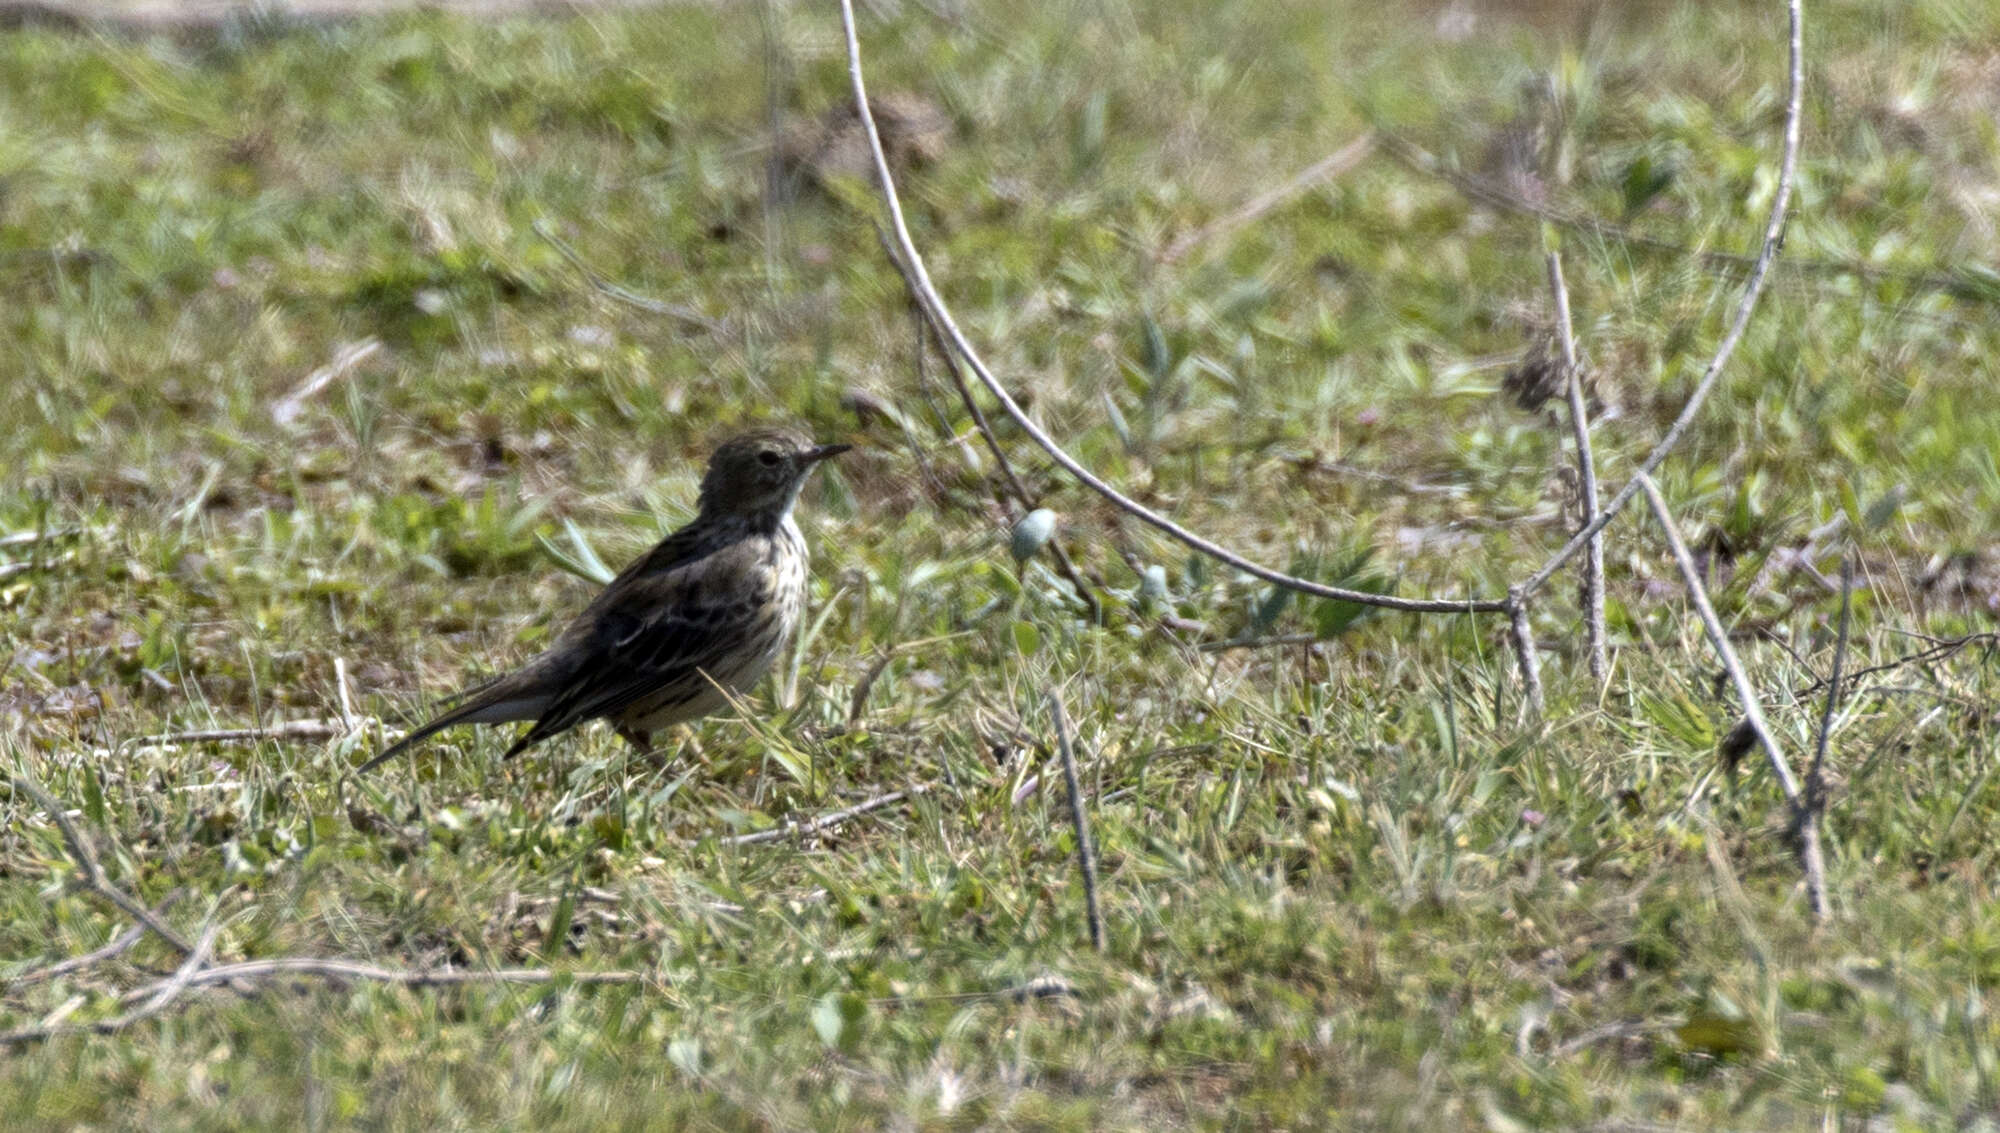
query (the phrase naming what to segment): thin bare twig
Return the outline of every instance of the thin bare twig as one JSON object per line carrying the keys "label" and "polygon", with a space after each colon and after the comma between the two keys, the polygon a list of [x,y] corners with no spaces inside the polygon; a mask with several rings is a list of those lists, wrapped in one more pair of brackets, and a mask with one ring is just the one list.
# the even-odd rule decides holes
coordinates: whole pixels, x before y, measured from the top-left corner
{"label": "thin bare twig", "polygon": [[73,526],[43,530],[26,530],[0,535],[0,549],[8,549],[76,536],[85,533],[85,528]]}
{"label": "thin bare twig", "polygon": [[[6,982],[10,990],[46,982],[74,972],[86,969],[115,958],[128,951],[151,930],[143,922],[137,922],[100,947],[89,952],[21,973]],[[155,917],[162,917],[181,895],[175,891],[152,910]]]}
{"label": "thin bare twig", "polygon": [[1518,587],[1509,591],[1509,636],[1514,650],[1524,689],[1524,704],[1528,714],[1537,719],[1541,718],[1545,711],[1545,697],[1539,671],[1539,658],[1529,618],[1529,598]]}
{"label": "thin bare twig", "polygon": [[1787,212],[1796,177],[1803,110],[1803,23],[1802,0],[1788,0],[1789,26],[1789,82],[1783,148],[1777,184],[1760,247],[1730,325],[1685,404],[1658,443],[1641,462],[1632,478],[1607,501],[1596,520],[1582,526],[1571,539],[1524,583],[1524,592],[1530,595],[1539,590],[1559,568],[1584,547],[1642,490],[1650,475],[1680,443],[1721,376],[1722,371],[1744,335],[1782,241]]}
{"label": "thin bare twig", "polygon": [[1254,649],[1276,647],[1286,647],[1315,644],[1327,640],[1316,633],[1300,632],[1255,637],[1234,638],[1225,640],[1201,642],[1196,647],[1199,653],[1225,652],[1240,649]]}
{"label": "thin bare twig", "polygon": [[1823,815],[1826,801],[1824,767],[1829,748],[1831,731],[1841,697],[1844,664],[1848,647],[1851,622],[1851,601],[1855,569],[1850,558],[1843,555],[1841,570],[1841,601],[1836,643],[1831,672],[1828,678],[1825,705],[1817,735],[1813,758],[1806,774],[1803,805],[1798,816],[1816,823]]}
{"label": "thin bare twig", "polygon": [[1664,500],[1650,477],[1642,471],[1635,477],[1669,543],[1691,601],[1703,623],[1713,647],[1739,694],[1746,720],[1765,753],[1788,803],[1792,808],[1798,836],[1799,853],[1806,880],[1809,901],[1816,918],[1824,920],[1830,916],[1817,818],[1807,806],[1799,785],[1763,716],[1758,695],[1737,657],[1726,630],[1710,602],[1699,571]]}
{"label": "thin bare twig", "polygon": [[850,728],[858,723],[865,711],[867,700],[873,686],[894,658],[895,653],[894,649],[884,649],[857,683],[850,700],[847,724]]}
{"label": "thin bare twig", "polygon": [[740,846],[771,843],[797,837],[802,838],[832,828],[852,819],[928,793],[930,787],[921,785],[902,790],[893,791],[803,822],[788,821],[779,827],[747,834],[717,838],[716,844],[726,846]]}
{"label": "thin bare twig", "polygon": [[[945,369],[986,446],[1000,468],[1007,488],[1024,515],[1041,505],[1016,472],[966,381],[962,370],[929,308],[919,301],[914,304],[919,320],[936,348]],[[1059,540],[1051,539],[1048,548],[1059,572],[1087,605],[1092,623],[1103,621],[1103,608],[1094,590],[1082,576]],[[879,243],[914,297],[918,293],[914,279],[888,235],[878,224],[876,230]],[[916,349],[921,353],[925,345],[921,337]]]}
{"label": "thin bare twig", "polygon": [[1047,697],[1064,771],[1067,794],[1077,845],[1077,857],[1085,892],[1088,928],[1093,948],[1100,953],[1106,950],[1105,931],[1098,896],[1097,860],[1077,770],[1072,738],[1060,692],[1051,687]]}
{"label": "thin bare twig", "polygon": [[[643,984],[646,974],[635,971],[593,971],[567,972],[545,969],[397,969],[344,959],[304,957],[279,957],[212,966],[195,973],[188,982],[191,988],[292,977],[388,983],[414,988],[464,986],[468,985],[569,983],[574,985]],[[151,987],[143,987],[127,994],[128,999],[148,994]]]}
{"label": "thin bare twig", "polygon": [[49,1025],[0,1033],[0,1046],[18,1046],[74,1035],[102,1035],[115,1033],[162,1012],[192,989],[223,985],[246,987],[267,979],[296,978],[389,983],[413,988],[503,984],[542,985],[556,983],[579,985],[636,984],[644,982],[644,973],[629,971],[564,972],[538,969],[460,970],[456,969],[404,970],[339,959],[284,957],[204,967],[220,925],[209,923],[182,965],[172,976],[127,992],[122,999],[142,1001],[140,1006],[110,1019],[77,1026]]}
{"label": "thin bare twig", "polygon": [[145,997],[140,1006],[116,1016],[88,1024],[76,1025],[53,1024],[0,1032],[0,1046],[10,1047],[32,1044],[59,1037],[114,1034],[159,1014],[189,989],[202,974],[221,925],[211,920],[191,947],[184,961],[173,975],[143,989]]}
{"label": "thin bare twig", "polygon": [[350,691],[346,659],[337,656],[334,663],[336,688],[341,715],[341,721],[345,729],[351,732],[355,726],[356,720]]}
{"label": "thin bare twig", "polygon": [[[1547,269],[1556,312],[1558,336],[1563,358],[1572,429],[1575,438],[1582,520],[1585,527],[1598,520],[1599,496],[1586,401],[1583,392],[1578,350],[1575,341],[1568,293],[1559,252],[1548,252]],[[1609,676],[1609,666],[1605,606],[1605,584],[1602,531],[1589,537],[1583,586],[1586,639],[1591,674],[1602,689]]]}
{"label": "thin bare twig", "polygon": [[[2000,633],[1978,632],[1955,638],[1931,639],[1935,643],[1926,649],[1914,651],[1892,660],[1855,670],[1845,678],[1850,685],[1864,677],[1910,665],[1945,659],[1974,644],[2000,645]],[[1804,697],[1827,687],[1829,681],[1820,679],[1794,690],[1794,696]]]}
{"label": "thin bare twig", "polygon": [[194,945],[142,904],[111,882],[89,840],[71,818],[63,804],[38,784],[23,776],[16,776],[11,781],[14,789],[29,796],[45,811],[56,825],[74,863],[82,874],[82,883],[87,890],[107,901],[141,924],[183,955],[192,953]]}
{"label": "thin bare twig", "polygon": [[724,330],[724,323],[685,306],[670,303],[637,293],[610,281],[601,276],[566,242],[554,233],[553,229],[546,221],[538,219],[532,225],[533,231],[549,244],[571,264],[594,290],[612,299],[648,313],[665,316],[712,333]]}
{"label": "thin bare twig", "polygon": [[1346,145],[1308,167],[1285,182],[1256,196],[1237,209],[1173,241],[1157,258],[1164,264],[1174,264],[1197,245],[1217,235],[1235,230],[1254,221],[1268,212],[1322,181],[1338,176],[1357,166],[1372,150],[1375,139],[1373,131],[1365,131]]}
{"label": "thin bare twig", "polygon": [[1123,494],[1075,459],[1029,416],[991,371],[957,323],[933,283],[909,229],[867,96],[852,0],[840,0],[850,80],[858,116],[866,133],[877,178],[909,282],[955,351],[1013,421],[1064,470],[1124,512],[1142,520],[1193,549],[1255,577],[1301,593],[1411,612],[1495,612],[1507,609],[1507,602],[1497,599],[1410,599],[1332,586],[1293,576],[1257,563],[1191,531]]}
{"label": "thin bare twig", "polygon": [[288,425],[302,412],[307,401],[331,384],[351,373],[363,363],[383,348],[381,340],[371,337],[339,348],[328,364],[311,372],[297,388],[274,403],[269,413],[277,425]]}
{"label": "thin bare twig", "polygon": [[230,729],[191,730],[136,738],[130,742],[161,744],[248,742],[267,740],[315,740],[333,738],[344,733],[349,727],[341,721],[310,718],[276,722],[265,727]]}
{"label": "thin bare twig", "polygon": [[[1601,240],[1697,261],[1713,271],[1745,272],[1756,264],[1752,255],[1697,248],[1686,243],[1649,236],[1626,226],[1532,200],[1496,181],[1457,167],[1408,138],[1377,126],[1380,144],[1388,153],[1419,173],[1445,180],[1471,201],[1540,220],[1561,229],[1582,232]],[[1898,268],[1851,259],[1787,257],[1785,265],[1790,272],[1821,277],[1849,277],[1869,282],[1894,282],[1914,289],[1945,292],[1958,299],[1991,304],[1995,299],[1993,289],[1971,275],[1945,270]]]}

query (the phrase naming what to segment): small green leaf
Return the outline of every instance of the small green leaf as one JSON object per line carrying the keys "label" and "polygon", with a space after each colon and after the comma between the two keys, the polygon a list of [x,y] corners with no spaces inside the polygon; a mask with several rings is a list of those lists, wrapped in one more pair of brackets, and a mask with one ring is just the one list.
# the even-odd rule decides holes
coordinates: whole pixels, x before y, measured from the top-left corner
{"label": "small green leaf", "polygon": [[1863,517],[1864,529],[1871,531],[1879,529],[1891,521],[1896,516],[1905,497],[1905,487],[1899,484],[1891,488],[1869,505]]}
{"label": "small green leaf", "polygon": [[560,898],[551,914],[549,924],[543,938],[544,959],[550,959],[564,950],[573,920],[575,901],[574,886],[566,885]]}
{"label": "small green leaf", "polygon": [[94,826],[103,827],[108,825],[104,795],[101,782],[94,768],[87,766],[84,769],[84,810],[87,817]]}
{"label": "small green leaf", "polygon": [[1142,338],[1141,362],[1148,375],[1156,382],[1165,377],[1172,366],[1174,360],[1162,328],[1150,315],[1143,315],[1141,320]]}
{"label": "small green leaf", "polygon": [[1727,1015],[1710,1009],[1703,1009],[1695,1013],[1675,1030],[1676,1037],[1686,1049],[1720,1058],[1735,1055],[1752,1053],[1759,1047],[1755,1024],[1749,1019]]}
{"label": "small green leaf", "polygon": [[1012,627],[1014,640],[1017,650],[1023,656],[1031,656],[1039,649],[1040,635],[1038,628],[1031,622],[1024,620],[1016,620]]}
{"label": "small green leaf", "polygon": [[1641,211],[1674,182],[1677,172],[1669,162],[1657,161],[1649,154],[1642,154],[1627,166],[1622,184],[1626,220],[1630,219]]}

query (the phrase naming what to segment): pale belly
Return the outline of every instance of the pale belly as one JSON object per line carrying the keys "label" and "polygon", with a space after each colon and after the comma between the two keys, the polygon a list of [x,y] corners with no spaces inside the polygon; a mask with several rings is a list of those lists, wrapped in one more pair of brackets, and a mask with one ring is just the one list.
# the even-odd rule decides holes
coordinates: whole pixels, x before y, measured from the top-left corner
{"label": "pale belly", "polygon": [[770,601],[774,608],[771,629],[762,635],[762,648],[745,651],[728,660],[692,687],[667,688],[633,705],[616,720],[622,727],[646,734],[726,709],[732,697],[740,699],[750,693],[788,646],[801,618],[805,598],[806,562],[802,537],[787,519],[787,534],[798,553],[784,557]]}

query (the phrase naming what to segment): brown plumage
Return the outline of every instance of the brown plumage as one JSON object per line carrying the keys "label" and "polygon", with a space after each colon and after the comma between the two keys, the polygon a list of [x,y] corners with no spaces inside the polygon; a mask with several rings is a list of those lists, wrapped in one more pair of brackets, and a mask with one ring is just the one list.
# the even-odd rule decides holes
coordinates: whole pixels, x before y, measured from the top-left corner
{"label": "brown plumage", "polygon": [[357,769],[365,773],[443,728],[470,723],[534,722],[506,752],[505,758],[591,719],[610,720],[625,738],[644,749],[653,731],[705,715],[728,703],[724,693],[745,693],[761,678],[796,629],[805,600],[807,550],[791,512],[801,486],[816,463],[846,450],[848,445],[819,446],[788,429],[760,429],[732,438],[714,452],[702,482],[698,516],[628,566],[564,629],[550,648],[518,670],[464,691],[460,705],[416,729]]}

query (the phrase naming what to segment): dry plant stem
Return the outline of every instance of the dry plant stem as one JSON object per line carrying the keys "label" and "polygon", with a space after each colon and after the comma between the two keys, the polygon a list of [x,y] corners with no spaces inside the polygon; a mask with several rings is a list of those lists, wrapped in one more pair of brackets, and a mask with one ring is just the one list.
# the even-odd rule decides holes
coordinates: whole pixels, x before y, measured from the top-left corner
{"label": "dry plant stem", "polygon": [[829,829],[852,819],[928,793],[929,786],[917,786],[904,790],[894,791],[801,823],[788,822],[779,827],[749,834],[724,837],[716,840],[716,844],[724,846],[741,846],[772,843],[795,837],[803,837]]}
{"label": "dry plant stem", "polygon": [[1788,803],[1792,807],[1800,858],[1805,875],[1809,902],[1816,918],[1824,921],[1830,915],[1817,816],[1811,811],[1781,749],[1777,745],[1762,714],[1759,698],[1729,641],[1728,634],[1710,602],[1697,567],[1661,494],[1648,475],[1642,472],[1635,477],[1669,543],[1689,595],[1716,652],[1742,700],[1744,714],[1765,753]]}
{"label": "dry plant stem", "polygon": [[1529,714],[1538,720],[1544,715],[1545,699],[1539,672],[1539,662],[1529,617],[1529,599],[1516,588],[1510,591],[1508,602],[1509,634],[1521,675],[1525,697],[1524,704]]}
{"label": "dry plant stem", "polygon": [[14,532],[0,536],[0,549],[8,549],[21,546],[28,546],[69,537],[81,534],[85,529],[78,527],[67,527],[45,530],[27,530]]}
{"label": "dry plant stem", "polygon": [[941,329],[957,354],[1018,426],[1063,469],[1124,512],[1142,520],[1197,551],[1262,580],[1302,593],[1409,612],[1499,612],[1508,606],[1500,599],[1411,599],[1335,587],[1288,575],[1246,558],[1182,526],[1121,493],[1068,454],[1022,408],[992,373],[956,322],[935,287],[910,232],[867,98],[852,0],[840,0],[850,79],[859,118],[868,138],[871,156],[906,274],[919,300]]}
{"label": "dry plant stem", "polygon": [[1100,953],[1106,950],[1105,932],[1098,895],[1097,863],[1074,754],[1072,737],[1060,693],[1052,687],[1047,697],[1064,771],[1067,794],[1077,843],[1077,857],[1085,892],[1088,927],[1093,948]]}
{"label": "dry plant stem", "polygon": [[162,744],[217,742],[239,742],[286,739],[297,740],[329,739],[342,734],[348,728],[341,721],[310,719],[277,722],[267,727],[255,728],[196,730],[164,734],[146,738],[143,742]]}
{"label": "dry plant stem", "polygon": [[303,410],[305,403],[334,382],[350,374],[363,362],[381,350],[383,345],[379,339],[371,338],[342,346],[328,364],[312,372],[297,388],[274,403],[270,411],[273,420],[280,425],[286,425],[296,419]]}
{"label": "dry plant stem", "polygon": [[561,239],[545,221],[537,220],[532,226],[535,233],[548,243],[573,266],[593,289],[610,298],[645,312],[668,317],[715,334],[724,329],[724,324],[689,308],[642,295],[609,281],[596,272],[569,244]]}
{"label": "dry plant stem", "polygon": [[[389,983],[415,988],[475,985],[569,983],[578,985],[643,984],[646,974],[635,971],[598,971],[564,972],[542,969],[496,969],[492,970],[450,969],[411,970],[384,967],[350,960],[304,957],[280,957],[207,967],[194,974],[188,982],[191,988],[292,977]],[[152,988],[141,988],[128,994],[128,999],[147,994]]]}
{"label": "dry plant stem", "polygon": [[[1039,505],[1011,464],[965,379],[963,372],[929,308],[919,300],[914,303],[920,323],[934,341],[941,361],[984,443],[1001,471],[1009,491],[1024,514]],[[1088,585],[1059,541],[1050,540],[1049,549],[1058,570],[1087,605],[1092,623],[1103,621],[1103,610],[1094,590]],[[913,298],[919,294],[915,281],[899,252],[878,224],[877,236],[889,260],[901,276]],[[919,353],[925,348],[920,336]]]}
{"label": "dry plant stem", "polygon": [[[8,981],[6,986],[11,990],[45,982],[73,972],[83,970],[117,957],[128,951],[150,931],[146,924],[136,923],[100,947],[84,954],[53,963],[45,967],[24,972]],[[162,916],[178,900],[179,894],[173,893],[152,911],[156,918]]]}
{"label": "dry plant stem", "polygon": [[1214,236],[1232,231],[1251,223],[1273,209],[1322,181],[1342,174],[1358,165],[1372,150],[1375,139],[1373,132],[1364,132],[1345,146],[1303,170],[1282,184],[1256,196],[1236,210],[1174,241],[1158,258],[1164,264],[1174,264],[1196,246]]}
{"label": "dry plant stem", "polygon": [[1851,603],[1854,575],[1852,560],[1843,556],[1841,571],[1841,602],[1835,650],[1831,672],[1828,678],[1825,705],[1817,735],[1813,758],[1806,775],[1804,791],[1804,805],[1799,811],[1800,816],[1817,822],[1824,813],[1825,799],[1824,767],[1829,748],[1831,730],[1841,696],[1844,664],[1848,647],[1851,623]]}
{"label": "dry plant stem", "polygon": [[[1495,181],[1455,166],[1406,137],[1377,127],[1380,146],[1417,172],[1445,180],[1471,201],[1537,219],[1561,229],[1582,232],[1605,241],[1695,260],[1717,272],[1745,272],[1756,262],[1753,255],[1698,249],[1688,244],[1647,236],[1629,227],[1528,199]],[[1849,277],[1868,282],[1894,281],[1913,289],[1945,292],[1957,299],[1980,303],[1992,303],[1992,292],[1969,278],[1946,270],[1899,269],[1859,261],[1792,257],[1784,262],[1791,272],[1820,277]]]}
{"label": "dry plant stem", "polygon": [[354,729],[356,720],[351,699],[346,660],[342,657],[335,657],[335,674],[336,688],[343,726],[350,731]]}
{"label": "dry plant stem", "polygon": [[[1575,441],[1583,522],[1586,527],[1598,520],[1599,498],[1587,407],[1583,393],[1579,359],[1574,335],[1569,298],[1559,253],[1550,252],[1547,257],[1547,269],[1557,317],[1557,326],[1565,370],[1571,422]],[[1605,586],[1602,531],[1588,538],[1583,586],[1586,639],[1591,673],[1601,689],[1610,676],[1604,602]]]}
{"label": "dry plant stem", "polygon": [[[1007,458],[970,388],[956,359],[939,336],[937,346],[945,368],[984,441],[1000,467],[1013,494],[1024,515],[1038,506]],[[1083,577],[1059,540],[1050,539],[1048,550],[1060,573],[1086,605],[1093,623],[1103,622],[1103,609],[1096,593]],[[933,336],[940,334],[928,311],[922,311],[922,315]]]}
{"label": "dry plant stem", "polygon": [[[1925,638],[1934,642],[1932,646],[1905,655],[1889,661],[1859,669],[1845,677],[1850,684],[1863,677],[1897,669],[1908,665],[1943,660],[1973,644],[2000,645],[2000,633],[1980,632],[1947,639]],[[1827,687],[1828,681],[1821,679],[1794,690],[1793,696],[1802,698]],[[1924,690],[1929,695],[1940,695],[1931,690]]]}
{"label": "dry plant stem", "polygon": [[865,712],[868,697],[874,684],[894,658],[894,649],[885,649],[879,655],[857,684],[851,696],[847,722],[849,728],[855,727]]}
{"label": "dry plant stem", "polygon": [[1730,325],[1685,404],[1664,435],[1639,466],[1633,477],[1606,503],[1596,520],[1584,525],[1570,540],[1524,583],[1524,593],[1533,595],[1576,553],[1586,547],[1641,489],[1650,475],[1680,443],[1718,381],[1725,366],[1744,335],[1781,242],[1789,201],[1794,187],[1800,143],[1803,96],[1802,0],[1788,0],[1789,26],[1789,83],[1783,149],[1776,189],[1761,244]]}
{"label": "dry plant stem", "polygon": [[194,945],[135,899],[111,883],[95,851],[60,802],[39,785],[22,776],[12,778],[13,789],[29,796],[46,812],[57,826],[87,889],[115,906],[185,956],[193,952]]}
{"label": "dry plant stem", "polygon": [[189,990],[227,984],[246,988],[258,981],[286,978],[309,978],[340,982],[360,981],[389,983],[412,988],[508,984],[544,985],[561,982],[577,985],[643,984],[644,973],[628,971],[592,971],[567,973],[535,969],[463,970],[402,970],[346,960],[287,957],[203,967],[217,927],[212,925],[175,975],[125,994],[125,1000],[144,999],[143,1005],[116,1017],[89,1025],[40,1027],[0,1033],[0,1046],[19,1046],[72,1035],[101,1035],[115,1033],[162,1012]]}
{"label": "dry plant stem", "polygon": [[189,989],[201,974],[210,954],[220,925],[211,921],[191,948],[182,964],[173,975],[143,989],[145,1000],[140,1006],[114,1017],[83,1025],[44,1025],[0,1033],[0,1046],[9,1047],[33,1044],[59,1037],[115,1034],[162,1012]]}

